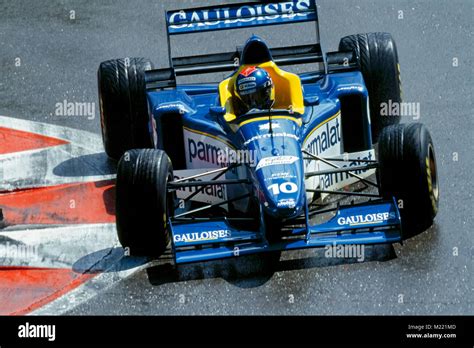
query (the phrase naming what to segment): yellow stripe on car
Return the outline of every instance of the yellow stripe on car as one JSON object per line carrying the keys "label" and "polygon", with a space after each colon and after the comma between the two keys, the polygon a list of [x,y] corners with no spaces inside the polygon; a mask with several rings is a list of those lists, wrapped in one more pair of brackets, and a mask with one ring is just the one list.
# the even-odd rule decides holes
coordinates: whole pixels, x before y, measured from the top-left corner
{"label": "yellow stripe on car", "polygon": [[314,132],[320,128],[325,124],[331,121],[340,115],[341,113],[339,110],[338,112],[329,118],[319,124],[314,128],[313,129],[305,138],[303,142],[303,146],[307,140]]}
{"label": "yellow stripe on car", "polygon": [[[303,125],[302,124],[302,120],[299,118],[288,116],[271,116],[272,121],[273,120],[278,119],[285,119],[290,120],[294,122],[299,126]],[[267,121],[269,120],[269,116],[265,116],[261,117],[258,117],[246,120],[239,124],[239,127],[241,127],[247,124],[254,122],[263,121]]]}

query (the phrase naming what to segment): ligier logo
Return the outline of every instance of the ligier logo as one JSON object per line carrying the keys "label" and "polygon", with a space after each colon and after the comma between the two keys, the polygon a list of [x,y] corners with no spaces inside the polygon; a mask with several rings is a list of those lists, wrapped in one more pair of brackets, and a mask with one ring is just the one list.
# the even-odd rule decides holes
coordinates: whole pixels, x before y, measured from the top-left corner
{"label": "ligier logo", "polygon": [[283,2],[263,4],[245,5],[235,8],[231,8],[203,9],[195,11],[188,11],[182,10],[168,13],[168,20],[170,32],[186,32],[194,30],[225,28],[233,24],[237,24],[243,26],[252,24],[255,25],[265,24],[264,21],[297,21],[312,20],[316,18],[316,12],[311,9],[311,0],[296,0]]}
{"label": "ligier logo", "polygon": [[186,243],[206,241],[212,241],[224,238],[227,238],[231,236],[230,230],[215,230],[217,231],[198,232],[174,235],[174,242],[177,243],[181,242],[182,243]]}
{"label": "ligier logo", "polygon": [[396,218],[394,213],[385,212],[383,213],[377,213],[362,215],[358,215],[345,217],[341,217],[337,219],[337,223],[342,226],[346,225],[355,226],[367,224],[382,223],[390,219]]}

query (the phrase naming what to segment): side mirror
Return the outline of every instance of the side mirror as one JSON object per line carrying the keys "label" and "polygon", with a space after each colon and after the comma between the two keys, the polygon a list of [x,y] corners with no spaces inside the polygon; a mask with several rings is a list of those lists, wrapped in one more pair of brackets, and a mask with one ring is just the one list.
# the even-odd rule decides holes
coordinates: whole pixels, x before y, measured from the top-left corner
{"label": "side mirror", "polygon": [[216,116],[214,117],[224,116],[226,112],[226,111],[225,107],[219,106],[211,106],[209,110],[211,115]]}
{"label": "side mirror", "polygon": [[319,97],[317,96],[311,96],[307,97],[304,97],[304,102],[305,106],[316,106],[320,104]]}

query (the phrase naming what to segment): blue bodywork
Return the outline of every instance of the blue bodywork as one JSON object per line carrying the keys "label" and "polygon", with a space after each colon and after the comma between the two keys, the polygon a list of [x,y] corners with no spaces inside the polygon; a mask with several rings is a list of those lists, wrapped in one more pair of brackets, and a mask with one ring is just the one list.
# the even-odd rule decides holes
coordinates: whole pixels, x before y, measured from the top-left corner
{"label": "blue bodywork", "polygon": [[[307,207],[305,189],[304,162],[302,150],[306,138],[315,129],[340,112],[340,98],[345,95],[359,94],[362,98],[367,99],[367,92],[361,73],[356,71],[328,75],[321,78],[312,74],[300,75],[305,97],[318,98],[319,105],[306,107],[304,115],[294,115],[294,119],[272,119],[273,124],[279,123],[270,137],[268,127],[260,127],[270,122],[266,119],[247,123],[234,132],[229,127],[224,120],[210,112],[210,107],[218,104],[218,94],[217,85],[198,85],[180,86],[173,90],[148,92],[148,99],[153,120],[151,129],[153,138],[158,139],[164,130],[159,128],[160,118],[163,114],[174,113],[180,117],[184,128],[221,139],[236,149],[254,150],[257,155],[256,162],[260,163],[261,159],[277,156],[285,156],[297,158],[292,163],[268,166],[250,171],[250,178],[261,208],[269,215],[283,219],[290,219],[304,214]],[[394,201],[381,201],[353,206],[340,206],[335,217],[322,224],[295,230],[292,235],[300,235],[300,239],[269,243],[265,237],[265,230],[263,222],[259,231],[247,231],[235,228],[224,218],[201,222],[178,222],[170,220],[170,229],[177,263],[195,262],[269,251],[309,248],[335,244],[365,244],[392,243],[401,241],[401,228],[400,217],[397,206]],[[367,224],[342,226],[337,223],[340,216],[363,216],[389,213],[389,219]],[[268,186],[286,184],[288,193],[282,192],[275,193]],[[284,172],[289,174],[284,178],[271,179],[274,172]],[[370,131],[365,134],[367,144],[371,144]],[[280,201],[293,202],[284,206],[277,206]],[[301,127],[295,120],[303,121]],[[215,235],[208,238],[212,231]],[[156,147],[163,146],[157,142]]]}
{"label": "blue bodywork", "polygon": [[[188,205],[168,221],[176,263],[195,262],[264,252],[319,247],[330,245],[395,243],[401,241],[401,220],[396,201],[379,199],[354,205],[341,205],[334,209],[336,214],[323,223],[312,225],[310,215],[307,180],[310,175],[307,171],[308,153],[315,155],[329,153],[334,157],[348,153],[373,152],[368,105],[368,93],[361,72],[354,69],[329,72],[324,71],[299,74],[304,100],[304,112],[299,114],[291,110],[242,115],[235,120],[226,120],[221,106],[218,84],[177,85],[171,88],[149,89],[147,95],[150,117],[149,130],[155,148],[164,149],[170,156],[175,170],[211,170],[225,166],[216,159],[219,152],[228,149],[251,152],[254,156],[254,163],[226,174],[226,179],[246,179],[246,185],[229,185],[225,200],[230,200],[246,192],[256,204],[246,212],[256,218],[258,227],[254,228],[233,224],[225,211],[219,217],[179,219],[180,214],[190,210]],[[318,21],[315,0],[294,0],[275,3],[251,3],[167,12],[168,46],[169,36],[197,32],[300,22]],[[341,120],[342,99],[354,96],[358,101],[360,119],[356,137],[360,139],[357,150],[346,148]],[[242,64],[256,64],[255,57],[271,58],[257,63],[272,60],[270,51],[259,37],[252,37],[243,49]],[[288,222],[302,220],[301,228],[293,228],[285,238],[276,241],[268,236],[269,221]],[[193,68],[178,60],[174,61],[170,56],[170,63],[179,62],[183,73]],[[264,50],[256,54],[245,54],[256,47]],[[320,30],[316,24],[317,37]]]}

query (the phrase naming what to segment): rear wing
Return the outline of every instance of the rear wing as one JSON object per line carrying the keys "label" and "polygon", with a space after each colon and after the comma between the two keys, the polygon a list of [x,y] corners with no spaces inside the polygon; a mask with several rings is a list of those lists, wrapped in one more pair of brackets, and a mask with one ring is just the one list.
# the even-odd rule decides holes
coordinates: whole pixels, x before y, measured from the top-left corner
{"label": "rear wing", "polygon": [[317,8],[314,0],[304,0],[282,1],[276,1],[270,2],[259,2],[235,4],[223,5],[193,9],[168,11],[166,13],[167,31],[169,35],[186,34],[196,32],[210,31],[261,26],[275,25],[300,22],[317,21]]}
{"label": "rear wing", "polygon": [[177,57],[172,57],[171,36],[214,31],[308,22],[314,22],[316,40],[315,44],[276,48],[270,49],[274,62],[279,65],[287,65],[317,63],[326,64],[319,41],[319,30],[317,8],[315,0],[303,0],[281,1],[276,0],[269,2],[256,2],[232,4],[178,10],[166,11],[166,18],[167,39],[170,68],[150,71],[146,73],[147,88],[151,89],[172,87],[176,87],[176,76],[214,73],[217,72],[234,71],[239,65],[242,51],[238,48],[232,52],[193,56]]}

